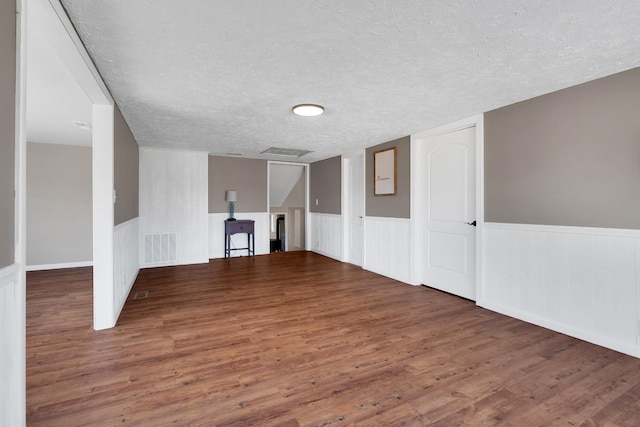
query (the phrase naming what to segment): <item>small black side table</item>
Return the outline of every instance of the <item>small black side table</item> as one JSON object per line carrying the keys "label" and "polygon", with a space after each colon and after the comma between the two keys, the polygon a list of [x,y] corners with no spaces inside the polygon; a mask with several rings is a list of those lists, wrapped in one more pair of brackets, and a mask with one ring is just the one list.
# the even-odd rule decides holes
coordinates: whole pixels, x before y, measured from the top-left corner
{"label": "small black side table", "polygon": [[[231,251],[242,250],[247,250],[248,256],[255,256],[255,251],[254,220],[225,220],[225,258],[231,258]],[[247,233],[247,247],[243,248],[231,248],[231,236],[240,233]]]}

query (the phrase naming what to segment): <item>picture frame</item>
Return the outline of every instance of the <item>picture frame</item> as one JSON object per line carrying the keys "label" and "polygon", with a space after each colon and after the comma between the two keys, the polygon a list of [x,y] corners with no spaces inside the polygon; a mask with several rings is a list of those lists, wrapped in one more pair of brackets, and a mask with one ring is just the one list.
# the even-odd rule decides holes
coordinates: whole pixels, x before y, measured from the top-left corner
{"label": "picture frame", "polygon": [[396,195],[397,187],[397,146],[385,149],[374,152],[374,196],[391,196]]}

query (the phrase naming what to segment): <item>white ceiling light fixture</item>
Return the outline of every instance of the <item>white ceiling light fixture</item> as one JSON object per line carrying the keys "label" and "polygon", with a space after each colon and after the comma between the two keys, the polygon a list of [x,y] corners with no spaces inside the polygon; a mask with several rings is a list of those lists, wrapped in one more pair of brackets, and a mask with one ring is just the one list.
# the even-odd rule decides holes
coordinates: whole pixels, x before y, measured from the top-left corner
{"label": "white ceiling light fixture", "polygon": [[324,107],[320,105],[314,104],[300,104],[292,107],[292,112],[297,115],[302,116],[309,117],[322,115],[324,112]]}

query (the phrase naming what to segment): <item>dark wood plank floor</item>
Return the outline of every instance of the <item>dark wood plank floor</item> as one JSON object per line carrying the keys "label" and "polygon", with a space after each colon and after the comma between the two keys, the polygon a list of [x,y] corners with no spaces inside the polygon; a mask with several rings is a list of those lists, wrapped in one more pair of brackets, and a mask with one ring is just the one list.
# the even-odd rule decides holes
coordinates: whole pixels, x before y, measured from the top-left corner
{"label": "dark wood plank floor", "polygon": [[[27,274],[27,418],[29,426],[251,426],[412,426],[499,425],[526,426],[640,426],[640,360],[478,308],[471,302],[423,287],[412,287],[312,253],[296,252],[214,261],[206,265],[142,269],[116,328],[97,332],[92,331],[91,269],[75,269]],[[148,298],[133,300],[133,294],[148,290]]]}

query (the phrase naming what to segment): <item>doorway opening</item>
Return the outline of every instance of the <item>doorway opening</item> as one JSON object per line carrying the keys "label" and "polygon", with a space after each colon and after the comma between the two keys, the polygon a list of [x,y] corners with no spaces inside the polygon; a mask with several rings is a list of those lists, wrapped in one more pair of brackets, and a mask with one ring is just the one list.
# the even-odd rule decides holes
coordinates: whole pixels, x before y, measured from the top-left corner
{"label": "doorway opening", "polygon": [[27,17],[27,36],[28,42],[26,51],[27,79],[26,115],[27,163],[26,196],[26,271],[93,266],[93,230],[92,151],[93,103],[79,84],[73,70],[69,69],[67,57],[77,52],[51,4],[47,2],[35,2],[29,6]]}
{"label": "doorway opening", "polygon": [[270,252],[282,252],[286,251],[286,214],[274,213],[270,213]]}
{"label": "doorway opening", "polygon": [[270,243],[270,252],[300,251],[306,249],[306,243],[308,184],[308,165],[295,163],[269,162],[269,185]]}

